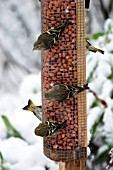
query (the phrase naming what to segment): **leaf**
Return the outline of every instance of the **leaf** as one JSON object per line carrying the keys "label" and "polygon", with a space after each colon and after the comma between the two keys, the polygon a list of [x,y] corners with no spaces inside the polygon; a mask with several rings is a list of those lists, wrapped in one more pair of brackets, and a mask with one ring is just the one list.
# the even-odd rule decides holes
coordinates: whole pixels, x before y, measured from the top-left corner
{"label": "leaf", "polygon": [[2,170],[10,170],[8,168],[4,166],[5,161],[1,152],[0,153],[0,157],[1,167],[0,165],[1,169]]}
{"label": "leaf", "polygon": [[113,89],[112,89],[110,94],[110,98],[113,99]]}
{"label": "leaf", "polygon": [[96,131],[98,126],[103,123],[104,111],[98,118],[93,125],[91,130],[92,134],[92,138],[93,137]]}
{"label": "leaf", "polygon": [[113,54],[113,50],[112,50],[109,52]]}
{"label": "leaf", "polygon": [[0,161],[2,165],[4,163],[4,159],[2,153],[0,151]]}
{"label": "leaf", "polygon": [[93,75],[95,71],[98,66],[98,65],[97,61],[93,69],[92,70],[92,71],[87,79],[87,83],[90,83],[92,78],[93,78]]}
{"label": "leaf", "polygon": [[[99,164],[106,160],[106,161],[110,160],[108,159],[108,155],[107,155],[109,151],[110,148],[108,148],[110,147],[106,145],[106,147],[102,152],[98,152],[97,155],[95,155],[94,165],[96,162],[96,164],[100,163]],[[99,151],[99,150],[98,149],[98,151]]]}
{"label": "leaf", "polygon": [[10,170],[10,169],[4,166],[3,165],[1,170]]}
{"label": "leaf", "polygon": [[94,108],[94,107],[98,106],[98,101],[97,100],[93,100],[95,101],[91,104],[90,108]]}
{"label": "leaf", "polygon": [[96,40],[101,36],[102,36],[106,33],[102,32],[99,32],[94,34],[93,33],[92,38]]}
{"label": "leaf", "polygon": [[17,130],[13,127],[8,119],[5,115],[2,115],[2,120],[3,118],[4,123],[6,126],[8,132],[8,136],[12,136],[17,137],[21,139],[26,141]]}
{"label": "leaf", "polygon": [[111,74],[107,77],[108,79],[113,80],[113,66],[111,64]]}

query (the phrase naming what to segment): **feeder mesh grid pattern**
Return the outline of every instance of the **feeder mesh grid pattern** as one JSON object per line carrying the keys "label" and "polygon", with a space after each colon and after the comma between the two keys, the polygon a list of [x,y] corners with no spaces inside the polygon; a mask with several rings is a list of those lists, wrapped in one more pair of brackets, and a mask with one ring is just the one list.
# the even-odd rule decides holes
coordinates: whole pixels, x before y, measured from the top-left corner
{"label": "feeder mesh grid pattern", "polygon": [[85,43],[85,9],[84,0],[67,0],[42,0],[42,31],[44,32],[53,27],[57,27],[63,24],[67,19],[73,23],[67,27],[64,31],[55,45],[50,49],[42,53],[42,80],[43,102],[43,121],[50,120],[56,121],[60,123],[65,120],[67,120],[68,126],[64,129],[59,131],[57,136],[51,137],[44,137],[44,154],[51,159],[57,161],[61,161],[80,160],[86,158],[87,134],[86,117],[86,92],[84,91],[77,95],[69,99],[62,102],[55,102],[48,100],[44,97],[45,92],[50,89],[57,84],[68,84],[74,86],[78,85],[79,86],[86,84],[86,61],[85,50],[86,52]]}

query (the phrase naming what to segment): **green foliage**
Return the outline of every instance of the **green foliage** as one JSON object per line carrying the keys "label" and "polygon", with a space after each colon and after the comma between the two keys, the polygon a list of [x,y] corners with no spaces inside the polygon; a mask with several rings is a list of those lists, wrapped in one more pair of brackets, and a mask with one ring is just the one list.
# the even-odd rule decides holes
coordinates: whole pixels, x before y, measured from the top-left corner
{"label": "green foliage", "polygon": [[[104,125],[103,119],[104,117],[104,113],[103,111],[94,123],[91,130],[92,137],[91,138],[89,146],[91,149],[92,154],[94,155],[94,159],[92,161],[92,166],[95,167],[98,165],[100,165],[101,168],[101,166],[105,161],[108,162],[109,162],[109,158],[108,154],[110,150],[113,146],[112,147],[109,143],[105,142],[107,141],[106,136],[105,137],[102,133],[101,135],[101,130],[99,133],[98,130],[98,129],[102,128]],[[101,145],[98,143],[98,140],[95,141],[95,139],[98,133],[99,136],[99,138],[101,141],[102,142]],[[103,146],[102,144],[103,142]]]}
{"label": "green foliage", "polygon": [[2,153],[0,151],[0,163],[3,164],[4,163],[4,159]]}
{"label": "green foliage", "polygon": [[101,36],[105,35],[105,33],[103,32],[99,32],[94,34],[93,33],[92,37],[95,41],[96,40]]}
{"label": "green foliage", "polygon": [[21,135],[12,125],[8,119],[5,115],[3,115],[1,116],[4,123],[7,129],[7,138],[11,137],[12,136],[17,137],[21,139],[26,141]]}
{"label": "green foliage", "polygon": [[[108,163],[109,159],[109,158],[107,154],[110,150],[110,149],[108,145],[105,145],[101,147],[100,150],[99,149],[97,155],[95,155],[95,158],[93,164],[99,164],[105,161],[105,159]],[[103,149],[103,147],[104,147],[104,148]],[[103,151],[100,151],[101,150]]]}
{"label": "green foliage", "polygon": [[2,152],[0,152],[0,169],[3,170],[8,170],[10,169],[5,166],[5,161],[3,157]]}
{"label": "green foliage", "polygon": [[112,26],[110,22],[108,25],[108,29],[107,34],[109,34],[112,30]]}
{"label": "green foliage", "polygon": [[39,93],[38,92],[36,88],[33,90],[34,95],[35,94]]}
{"label": "green foliage", "polygon": [[[94,155],[93,159],[92,161],[91,157],[89,158],[90,162],[92,165],[92,169],[95,170],[100,169],[98,170],[105,169],[106,164],[108,163],[110,159],[109,154],[108,154],[111,148],[113,148],[113,145],[111,139],[112,137],[109,136],[113,135],[110,131],[107,133],[106,127],[104,123],[106,121],[104,115],[107,114],[108,110],[112,111],[111,106],[109,106],[109,101],[111,100],[112,102],[113,96],[113,88],[110,93],[110,97],[109,95],[108,98],[102,98],[101,100],[100,95],[99,97],[97,93],[98,98],[97,99],[95,95],[95,99],[90,107],[90,109],[94,109],[96,107],[102,107],[103,111],[100,111],[100,115],[96,118],[96,120],[93,124],[91,128],[91,139],[89,145],[92,155]],[[106,25],[106,30],[103,32],[99,32],[90,36],[90,39],[93,39],[94,41],[98,41],[99,38],[102,37],[100,40],[102,44],[106,45],[107,48],[110,42],[110,46],[113,40],[111,39],[113,35],[113,24],[112,22],[108,22]],[[113,50],[112,50],[107,52],[110,54],[105,53],[107,54],[104,57],[108,58],[105,60],[104,58],[103,60],[109,64],[111,71],[110,75],[105,77],[105,79],[109,79],[109,81],[113,82],[113,65],[111,60],[110,59],[112,53],[113,55]],[[87,81],[89,83],[95,80],[98,73],[95,71],[98,69],[99,61],[103,61],[102,60],[102,58],[99,59],[95,61],[97,61],[95,65],[96,66],[93,66],[92,70],[88,76]],[[99,103],[103,104],[104,108]],[[106,108],[109,108],[107,111]],[[93,114],[92,117],[93,119]],[[95,78],[94,76],[95,74]],[[90,84],[89,85],[90,87]],[[98,84],[97,85],[98,87]],[[109,100],[108,99],[109,97]]]}
{"label": "green foliage", "polygon": [[91,130],[92,138],[95,134],[97,129],[100,125],[103,125],[103,121],[104,113],[103,111],[99,116],[98,118],[94,123]]}
{"label": "green foliage", "polygon": [[98,106],[98,101],[95,99],[90,107],[90,108],[94,108],[94,107]]}
{"label": "green foliage", "polygon": [[110,95],[111,99],[113,99],[113,88]]}
{"label": "green foliage", "polygon": [[111,69],[111,73],[107,78],[113,81],[113,67],[110,63]]}
{"label": "green foliage", "polygon": [[95,66],[92,70],[92,71],[87,79],[87,83],[90,83],[93,78],[93,75],[98,66],[98,63],[96,62]]}

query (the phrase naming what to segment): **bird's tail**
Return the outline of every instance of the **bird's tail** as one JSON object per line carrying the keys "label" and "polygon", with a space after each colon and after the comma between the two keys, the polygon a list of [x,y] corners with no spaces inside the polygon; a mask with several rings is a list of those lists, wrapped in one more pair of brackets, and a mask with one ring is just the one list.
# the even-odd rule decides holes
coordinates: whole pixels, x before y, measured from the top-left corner
{"label": "bird's tail", "polygon": [[37,106],[32,102],[33,101],[29,99],[28,104],[29,105],[26,105],[23,109],[23,110],[27,110],[33,112],[33,108]]}
{"label": "bird's tail", "polygon": [[67,125],[66,121],[67,122],[66,120],[64,121],[58,125],[58,129],[65,128]]}
{"label": "bird's tail", "polygon": [[67,26],[71,24],[71,22],[70,21],[66,21],[65,23],[55,29],[58,31],[61,33],[62,33]]}
{"label": "bird's tail", "polygon": [[68,20],[60,27],[64,27],[64,28],[71,24],[72,23]]}
{"label": "bird's tail", "polygon": [[87,89],[91,89],[88,87],[88,83],[82,86],[84,87],[82,88]]}
{"label": "bird's tail", "polygon": [[102,54],[104,54],[104,51],[100,49],[96,48],[98,49],[96,50]]}
{"label": "bird's tail", "polygon": [[100,49],[93,46],[91,46],[87,49],[89,49],[89,51],[95,52],[93,53],[100,52],[102,54],[104,54],[104,51]]}

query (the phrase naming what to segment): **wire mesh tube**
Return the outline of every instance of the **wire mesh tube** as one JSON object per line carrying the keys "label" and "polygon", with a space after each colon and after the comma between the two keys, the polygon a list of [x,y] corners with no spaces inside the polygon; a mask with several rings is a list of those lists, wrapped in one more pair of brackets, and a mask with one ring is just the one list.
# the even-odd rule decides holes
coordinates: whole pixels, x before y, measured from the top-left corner
{"label": "wire mesh tube", "polygon": [[65,120],[67,120],[68,126],[64,129],[59,131],[57,136],[49,137],[44,137],[44,154],[49,158],[55,161],[64,161],[64,162],[72,160],[80,160],[86,158],[87,136],[86,113],[86,92],[84,91],[77,95],[66,100],[62,102],[55,102],[48,100],[44,97],[45,93],[55,85],[58,84],[68,84],[73,86],[80,85],[84,85],[86,82],[86,68],[85,45],[85,17],[84,12],[85,14],[84,0],[77,0],[75,3],[75,0],[42,0],[42,31],[44,32],[52,27],[56,27],[62,25],[67,19],[73,23],[65,29],[57,43],[49,50],[42,52],[42,82],[43,104],[43,120],[51,120],[56,121],[60,123]]}

